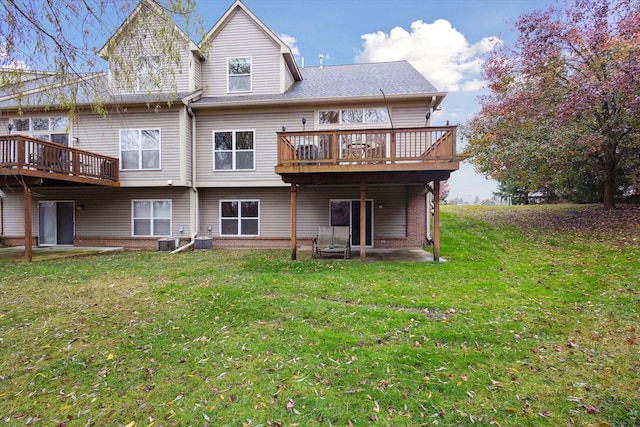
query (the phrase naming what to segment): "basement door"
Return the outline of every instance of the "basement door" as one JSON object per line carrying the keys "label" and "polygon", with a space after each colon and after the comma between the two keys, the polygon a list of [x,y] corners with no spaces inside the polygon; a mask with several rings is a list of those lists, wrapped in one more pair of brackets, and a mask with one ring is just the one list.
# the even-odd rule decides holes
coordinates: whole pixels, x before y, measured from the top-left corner
{"label": "basement door", "polygon": [[[360,234],[360,200],[330,200],[330,226],[350,226],[351,245],[355,247],[360,247],[362,240]],[[365,243],[365,247],[373,247],[373,200],[366,200],[366,220],[367,226],[366,230]]]}
{"label": "basement door", "polygon": [[50,245],[73,245],[74,233],[74,202],[60,201],[48,201],[39,203],[39,245],[49,246]]}

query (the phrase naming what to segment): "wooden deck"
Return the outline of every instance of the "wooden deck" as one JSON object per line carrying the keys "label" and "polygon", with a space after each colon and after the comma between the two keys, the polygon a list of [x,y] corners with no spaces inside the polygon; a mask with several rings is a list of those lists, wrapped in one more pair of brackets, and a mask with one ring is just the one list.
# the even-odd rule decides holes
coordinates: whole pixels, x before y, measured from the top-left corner
{"label": "wooden deck", "polygon": [[[439,210],[440,182],[447,180],[452,172],[459,169],[459,163],[464,158],[456,153],[456,126],[413,128],[338,130],[299,132],[277,132],[277,164],[274,171],[287,183],[291,184],[291,257],[294,261],[297,256],[297,196],[307,185],[322,184],[360,184],[360,206],[366,206],[366,185],[376,183],[393,183],[420,184],[433,194],[434,202],[433,214],[434,232],[434,260],[439,260]],[[360,235],[365,236],[367,227],[366,209],[360,209]],[[359,253],[361,259],[366,259],[366,246],[361,246]]]}
{"label": "wooden deck", "polygon": [[106,156],[20,135],[0,136],[0,175],[11,177],[27,177],[51,180],[109,186],[119,186],[119,159]]}
{"label": "wooden deck", "polygon": [[274,171],[281,175],[285,182],[311,183],[324,181],[322,175],[331,174],[349,181],[349,175],[357,174],[360,180],[375,181],[375,174],[393,174],[402,181],[416,179],[423,182],[423,177],[431,175],[440,180],[447,179],[451,172],[459,168],[460,157],[456,154],[456,126],[415,128],[313,131],[307,132],[281,132],[277,133],[278,149],[278,161]]}

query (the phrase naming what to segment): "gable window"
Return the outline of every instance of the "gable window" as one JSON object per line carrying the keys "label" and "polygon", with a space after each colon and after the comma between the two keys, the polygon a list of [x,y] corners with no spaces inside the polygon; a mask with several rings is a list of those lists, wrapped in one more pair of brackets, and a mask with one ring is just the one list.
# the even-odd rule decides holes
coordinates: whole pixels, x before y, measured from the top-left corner
{"label": "gable window", "polygon": [[120,129],[120,160],[121,170],[135,170],[160,169],[160,129]]}
{"label": "gable window", "polygon": [[220,200],[220,235],[225,236],[258,236],[260,233],[259,206],[260,204],[258,200]]}
{"label": "gable window", "polygon": [[171,200],[132,200],[132,236],[171,236],[171,222],[172,204]]}
{"label": "gable window", "polygon": [[238,58],[228,58],[228,92],[250,92],[252,89],[252,57],[240,57]]}
{"label": "gable window", "polygon": [[385,123],[388,119],[388,115],[386,109],[382,108],[358,108],[356,109],[330,110],[320,111],[318,113],[318,122],[320,125],[339,124],[379,123]]}
{"label": "gable window", "polygon": [[25,134],[38,139],[56,143],[66,146],[69,145],[68,129],[69,121],[67,117],[44,117],[22,118],[13,120],[13,132]]}
{"label": "gable window", "polygon": [[161,57],[158,55],[151,55],[149,56],[143,56],[138,59],[139,68],[137,81],[138,91],[157,91],[162,88],[161,81]]}
{"label": "gable window", "polygon": [[255,156],[254,153],[254,131],[214,131],[213,135],[214,145],[214,170],[251,170],[255,168],[254,163]]}

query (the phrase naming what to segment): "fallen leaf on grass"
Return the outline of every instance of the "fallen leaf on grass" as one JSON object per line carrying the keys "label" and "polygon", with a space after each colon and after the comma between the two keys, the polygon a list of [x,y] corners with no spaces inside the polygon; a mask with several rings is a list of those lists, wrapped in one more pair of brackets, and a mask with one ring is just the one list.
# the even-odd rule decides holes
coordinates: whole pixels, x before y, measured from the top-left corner
{"label": "fallen leaf on grass", "polygon": [[595,406],[588,404],[583,404],[582,406],[586,411],[588,414],[593,415],[594,415],[600,412],[599,411]]}

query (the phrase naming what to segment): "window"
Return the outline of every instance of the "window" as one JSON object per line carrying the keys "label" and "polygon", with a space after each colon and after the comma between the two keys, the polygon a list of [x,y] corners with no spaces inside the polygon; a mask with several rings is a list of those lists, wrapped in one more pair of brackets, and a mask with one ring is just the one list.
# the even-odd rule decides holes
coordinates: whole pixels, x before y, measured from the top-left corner
{"label": "window", "polygon": [[251,170],[255,168],[254,163],[254,131],[214,131],[213,137],[214,143],[214,170]]}
{"label": "window", "polygon": [[132,203],[132,232],[133,236],[171,236],[171,220],[172,204],[171,200],[134,200]]}
{"label": "window", "polygon": [[161,81],[162,77],[161,57],[157,55],[145,56],[139,58],[138,87],[138,91],[159,91],[162,87]]}
{"label": "window", "polygon": [[22,118],[13,120],[13,131],[17,133],[29,134],[31,137],[60,144],[65,146],[69,145],[68,129],[69,121],[67,117],[36,117],[32,118]]}
{"label": "window", "polygon": [[160,129],[124,129],[120,131],[120,160],[121,170],[137,170],[160,169]]}
{"label": "window", "polygon": [[252,89],[252,80],[251,76],[252,68],[252,57],[244,57],[242,58],[228,58],[228,92],[250,92]]}
{"label": "window", "polygon": [[225,236],[257,236],[260,234],[259,225],[259,200],[234,200],[232,201],[220,201],[220,235]]}
{"label": "window", "polygon": [[337,124],[343,123],[347,124],[370,123],[385,123],[388,119],[387,111],[383,108],[359,108],[356,109],[318,111],[318,121],[319,125]]}

